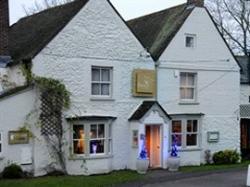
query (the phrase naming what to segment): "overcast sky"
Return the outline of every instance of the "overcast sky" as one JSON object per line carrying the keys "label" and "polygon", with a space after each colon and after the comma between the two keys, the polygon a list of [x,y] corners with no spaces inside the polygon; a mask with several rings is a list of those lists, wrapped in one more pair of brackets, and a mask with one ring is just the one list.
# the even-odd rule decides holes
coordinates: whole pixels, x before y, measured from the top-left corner
{"label": "overcast sky", "polygon": [[[186,0],[110,0],[113,4],[123,17],[123,18],[127,20],[136,17],[156,11],[160,10],[179,4],[186,2]],[[16,21],[25,15],[23,8],[23,6],[28,7],[32,6],[33,5],[35,1],[42,1],[40,0],[9,0],[10,4],[10,20],[11,24],[15,23]]]}

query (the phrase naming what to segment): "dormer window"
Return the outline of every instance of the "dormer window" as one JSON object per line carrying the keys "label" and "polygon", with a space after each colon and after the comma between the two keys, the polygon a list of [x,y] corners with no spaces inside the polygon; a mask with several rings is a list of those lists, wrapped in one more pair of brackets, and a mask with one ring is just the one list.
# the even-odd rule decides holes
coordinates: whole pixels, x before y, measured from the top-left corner
{"label": "dormer window", "polygon": [[186,34],[185,37],[185,46],[188,48],[194,48],[195,46],[196,39],[196,35],[190,34]]}

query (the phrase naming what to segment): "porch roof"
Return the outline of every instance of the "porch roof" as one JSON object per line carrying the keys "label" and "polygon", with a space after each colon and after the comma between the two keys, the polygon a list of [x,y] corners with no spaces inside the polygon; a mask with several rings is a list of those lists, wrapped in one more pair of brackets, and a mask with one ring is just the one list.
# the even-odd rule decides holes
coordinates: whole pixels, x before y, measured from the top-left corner
{"label": "porch roof", "polygon": [[163,113],[167,118],[171,119],[171,118],[161,105],[156,101],[144,101],[136,110],[131,116],[129,119],[129,121],[141,120],[140,119],[155,105],[157,105]]}

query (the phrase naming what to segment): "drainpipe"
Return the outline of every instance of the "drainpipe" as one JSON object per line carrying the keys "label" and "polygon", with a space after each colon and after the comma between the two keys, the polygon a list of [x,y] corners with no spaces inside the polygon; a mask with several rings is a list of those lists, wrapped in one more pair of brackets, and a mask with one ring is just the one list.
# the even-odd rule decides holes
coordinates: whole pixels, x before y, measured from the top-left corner
{"label": "drainpipe", "polygon": [[156,61],[155,64],[155,77],[156,75],[155,80],[155,99],[158,103],[158,73],[159,65],[159,61]]}
{"label": "drainpipe", "polygon": [[248,66],[247,65],[248,68],[248,82],[250,86],[250,49],[247,50]]}

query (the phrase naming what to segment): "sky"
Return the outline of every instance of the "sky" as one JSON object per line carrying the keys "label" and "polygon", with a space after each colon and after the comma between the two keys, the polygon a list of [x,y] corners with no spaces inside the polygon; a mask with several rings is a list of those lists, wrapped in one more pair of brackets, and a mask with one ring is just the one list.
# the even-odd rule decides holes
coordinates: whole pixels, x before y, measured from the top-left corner
{"label": "sky", "polygon": [[[123,17],[126,21],[127,20],[153,12],[160,10],[186,2],[186,0],[111,0],[112,3],[120,13]],[[26,8],[32,7],[32,5],[36,2],[34,1],[41,2],[41,0],[9,0],[10,12],[10,22],[11,24],[15,23],[18,19],[25,16],[24,8],[22,7],[28,7]]]}

